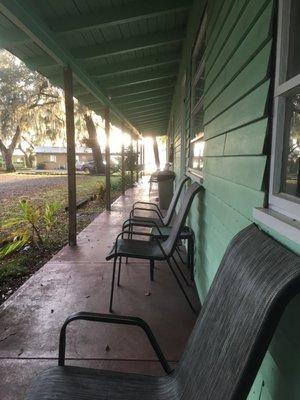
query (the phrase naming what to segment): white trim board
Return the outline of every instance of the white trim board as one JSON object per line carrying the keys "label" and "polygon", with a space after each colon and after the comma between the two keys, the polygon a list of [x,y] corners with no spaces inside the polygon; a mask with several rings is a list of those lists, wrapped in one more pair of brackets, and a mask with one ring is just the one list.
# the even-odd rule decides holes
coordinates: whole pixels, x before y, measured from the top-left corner
{"label": "white trim board", "polygon": [[260,208],[254,208],[253,211],[253,217],[257,222],[262,224],[271,229],[295,243],[300,245],[300,222],[286,216],[275,211],[270,209]]}

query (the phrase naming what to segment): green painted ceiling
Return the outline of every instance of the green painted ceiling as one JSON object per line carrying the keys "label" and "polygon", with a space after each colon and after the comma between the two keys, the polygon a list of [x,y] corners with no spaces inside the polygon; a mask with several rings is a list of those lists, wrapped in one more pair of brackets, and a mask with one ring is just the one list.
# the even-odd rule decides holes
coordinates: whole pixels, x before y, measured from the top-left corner
{"label": "green painted ceiling", "polygon": [[166,133],[173,93],[176,81],[183,42],[185,38],[187,20],[192,0],[24,0],[0,0],[0,47],[5,48],[25,62],[29,67],[38,71],[49,78],[53,83],[62,87],[63,83],[62,67],[70,64],[74,74],[74,93],[80,102],[102,115],[105,106],[110,106],[113,123],[119,124],[125,121],[129,129],[136,133],[161,135]]}

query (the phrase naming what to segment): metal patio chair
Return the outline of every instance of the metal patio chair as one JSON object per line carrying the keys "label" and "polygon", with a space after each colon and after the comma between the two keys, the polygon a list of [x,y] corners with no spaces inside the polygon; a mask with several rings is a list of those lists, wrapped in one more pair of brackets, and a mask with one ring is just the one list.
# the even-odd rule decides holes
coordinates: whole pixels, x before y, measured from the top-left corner
{"label": "metal patio chair", "polygon": [[[168,237],[171,227],[171,223],[175,214],[176,208],[181,196],[183,195],[183,189],[186,183],[190,178],[184,175],[179,181],[166,214],[163,215],[162,211],[156,203],[150,202],[138,201],[134,203],[128,219],[123,222],[122,231],[127,229],[132,230],[135,226],[144,227],[156,228],[155,237],[164,240],[166,239],[165,230],[162,235],[159,235],[160,230],[157,228],[164,228],[168,229]],[[192,234],[188,238],[188,251],[187,264],[191,271],[193,270],[192,260],[193,254],[192,246],[194,246]],[[138,216],[134,214],[137,210],[156,214],[158,218],[146,216]],[[176,251],[182,263],[185,263],[177,247]],[[186,240],[186,235],[181,235],[179,239],[182,240]],[[150,206],[150,208],[142,207],[139,205]],[[191,228],[185,227],[185,232]],[[191,273],[192,281],[193,279],[193,274]],[[128,260],[126,257],[126,264]]]}
{"label": "metal patio chair", "polygon": [[[206,298],[182,357],[174,371],[169,365],[148,325],[139,318],[88,313],[77,313],[67,319],[61,330],[59,350],[59,366],[51,368],[40,375],[27,395],[26,400],[142,400],[246,400],[276,327],[287,304],[300,290],[300,258],[286,249],[252,224],[243,230],[233,239],[226,252]],[[106,371],[70,366],[65,366],[66,328],[73,320],[83,320],[106,323],[133,325],[144,330],[165,372],[164,376],[157,377],[137,374]]]}
{"label": "metal patio chair", "polygon": [[[129,220],[138,222],[142,221],[145,222],[149,222],[153,221],[159,226],[169,226],[175,213],[178,202],[183,190],[185,184],[190,178],[186,176],[183,176],[178,183],[174,193],[168,209],[166,214],[164,217],[162,211],[156,203],[147,202],[139,201],[135,202],[130,213],[129,219],[124,222],[123,228],[126,228]],[[141,211],[156,214],[156,217],[146,216],[139,216],[135,215],[135,211]],[[152,207],[150,208],[144,207],[146,205]]]}
{"label": "metal patio chair", "polygon": [[[163,242],[150,233],[142,232],[138,232],[130,230],[123,230],[117,237],[114,245],[106,260],[114,259],[113,267],[111,291],[109,310],[112,312],[113,297],[114,292],[116,267],[117,259],[119,258],[118,280],[117,281],[119,287],[120,281],[121,263],[122,257],[129,258],[145,259],[150,261],[150,279],[154,281],[154,261],[166,261],[191,309],[195,312],[195,310],[179,279],[176,274],[171,262],[171,258],[175,263],[175,267],[180,268],[173,256],[176,249],[181,231],[184,225],[193,200],[196,194],[201,190],[201,186],[197,183],[193,183],[184,194],[178,214],[176,216],[168,239]],[[136,235],[153,239],[149,241],[132,239],[133,234]],[[179,269],[182,277],[188,285],[188,283],[181,270]],[[130,238],[124,238],[124,235],[129,235]]]}

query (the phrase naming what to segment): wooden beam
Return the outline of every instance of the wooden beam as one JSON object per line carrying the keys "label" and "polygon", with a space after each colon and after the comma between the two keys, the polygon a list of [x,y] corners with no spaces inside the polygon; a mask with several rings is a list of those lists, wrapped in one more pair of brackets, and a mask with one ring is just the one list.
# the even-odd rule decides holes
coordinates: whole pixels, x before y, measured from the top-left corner
{"label": "wooden beam", "polygon": [[137,95],[134,99],[130,100],[126,100],[124,103],[124,100],[115,101],[114,103],[118,105],[123,105],[132,104],[136,103],[143,102],[156,99],[160,99],[164,98],[164,99],[168,98],[169,102],[172,98],[173,91],[167,91],[165,90],[161,93],[151,94]]}
{"label": "wooden beam", "polygon": [[153,147],[155,162],[157,170],[160,170],[160,159],[159,155],[158,144],[155,136],[153,139]]}
{"label": "wooden beam", "polygon": [[106,143],[105,153],[106,165],[106,210],[109,211],[111,210],[111,190],[110,169],[110,119],[110,111],[108,107],[105,110],[105,118],[104,116],[105,122]]}
{"label": "wooden beam", "polygon": [[167,127],[167,123],[164,121],[155,121],[157,122],[142,123],[138,124],[140,130],[142,131],[149,128],[165,128]]}
{"label": "wooden beam", "polygon": [[102,88],[106,89],[110,96],[110,91],[112,91],[116,88],[126,87],[130,86],[130,87],[138,84],[143,83],[153,82],[159,80],[165,80],[176,77],[178,73],[178,67],[163,66],[152,71],[140,71],[128,76],[121,76],[113,78],[108,79],[104,79],[98,82],[100,83]]}
{"label": "wooden beam", "polygon": [[145,122],[155,122],[158,120],[163,120],[167,118],[168,118],[169,113],[167,112],[163,112],[165,113],[158,113],[151,115],[145,115],[134,117],[131,118],[132,121],[136,121],[133,123],[138,124]]}
{"label": "wooden beam", "polygon": [[138,94],[153,92],[162,89],[170,88],[174,88],[176,82],[175,82],[174,78],[169,78],[171,79],[166,79],[155,81],[138,83],[127,87],[112,89],[109,90],[109,93],[112,99],[127,97],[129,98]]}
{"label": "wooden beam", "polygon": [[157,122],[155,123],[149,123],[139,124],[139,128],[142,132],[143,131],[150,129],[166,129],[167,127],[167,123],[163,122]]}
{"label": "wooden beam", "polygon": [[141,175],[144,176],[145,170],[145,147],[143,141],[141,144],[141,162],[142,168]]}
{"label": "wooden beam", "polygon": [[128,116],[130,120],[135,121],[139,121],[147,118],[151,118],[159,116],[164,116],[169,114],[169,110],[167,109],[158,109],[160,110],[148,111],[147,113],[139,114],[134,113],[129,115]]}
{"label": "wooden beam", "polygon": [[181,53],[177,51],[175,52],[173,52],[154,55],[146,57],[140,58],[135,58],[130,60],[107,65],[103,65],[89,66],[89,64],[85,65],[85,63],[83,63],[88,73],[93,76],[102,78],[114,76],[130,72],[134,72],[151,68],[164,65],[177,64],[181,59]]}
{"label": "wooden beam", "polygon": [[73,90],[73,78],[72,71],[69,66],[64,69],[64,82],[65,104],[66,126],[67,148],[67,155],[68,177],[68,205],[69,227],[69,232],[68,236],[69,240],[69,246],[76,246],[76,169],[75,165],[76,161],[75,150],[75,132],[74,113]]}
{"label": "wooden beam", "polygon": [[185,30],[172,30],[170,31],[164,31],[142,36],[136,36],[125,39],[101,43],[103,44],[88,46],[82,46],[71,50],[74,57],[78,59],[98,59],[116,55],[125,54],[140,50],[157,47],[164,45],[183,41],[185,37]]}
{"label": "wooden beam", "polygon": [[[159,32],[142,36],[135,36],[124,39],[112,41],[104,42],[103,43],[90,46],[82,46],[70,49],[68,50],[74,58],[78,60],[82,60],[99,59],[117,55],[131,53],[136,51],[158,47],[171,43],[182,42],[185,37],[185,30],[175,30]],[[50,56],[36,56],[26,60],[26,62],[37,67],[56,64]]]}
{"label": "wooden beam", "polygon": [[139,163],[140,158],[139,151],[139,142],[140,141],[136,140],[136,147],[137,159],[137,163],[136,178],[137,183],[139,180],[139,169],[140,161]]}
{"label": "wooden beam", "polygon": [[[134,178],[133,163],[131,162],[130,178],[131,187],[133,187],[134,182]],[[133,138],[131,134],[130,150],[132,157],[133,155]]]}
{"label": "wooden beam", "polygon": [[[129,59],[131,60],[110,64],[100,65],[96,65],[90,66],[90,62],[82,62],[81,64],[89,74],[94,78],[102,78],[100,79],[115,77],[119,75],[123,75],[131,72],[135,72],[149,70],[154,67],[159,67],[168,65],[171,66],[177,65],[181,59],[181,53],[177,51],[176,52],[168,52],[161,54],[153,55],[148,57]],[[39,71],[43,74],[47,75],[48,79],[56,79],[57,77],[61,77],[60,74],[59,66],[55,65],[51,65],[49,66],[45,66],[39,67]]]}
{"label": "wooden beam", "polygon": [[136,116],[153,115],[160,112],[170,112],[170,108],[172,108],[168,105],[169,106],[160,106],[146,109],[136,110],[129,112],[126,113],[126,114],[129,119]]}
{"label": "wooden beam", "polygon": [[30,42],[31,40],[23,31],[19,29],[13,28],[14,29],[9,29],[1,30],[0,33],[0,47],[2,48],[6,48],[13,45],[25,44],[26,42]]}
{"label": "wooden beam", "polygon": [[121,5],[110,7],[103,7],[88,13],[82,13],[70,16],[70,15],[59,18],[49,19],[47,22],[49,26],[54,32],[59,33],[99,28],[110,26],[114,26],[123,23],[137,21],[156,16],[167,14],[171,12],[185,11],[191,6],[192,0],[153,0],[150,2],[143,2],[139,0],[128,4]]}
{"label": "wooden beam", "polygon": [[159,100],[161,99],[156,100],[151,99],[142,103],[132,104],[126,105],[120,105],[121,110],[125,113],[131,112],[137,110],[143,110],[152,108],[156,108],[160,106],[163,106],[170,105],[171,107],[172,101],[171,97],[170,99],[165,99]]}
{"label": "wooden beam", "polygon": [[125,137],[124,130],[124,123],[122,126],[122,139],[121,158],[121,179],[122,195],[125,195],[126,189],[126,180],[125,161],[125,157],[124,138]]}

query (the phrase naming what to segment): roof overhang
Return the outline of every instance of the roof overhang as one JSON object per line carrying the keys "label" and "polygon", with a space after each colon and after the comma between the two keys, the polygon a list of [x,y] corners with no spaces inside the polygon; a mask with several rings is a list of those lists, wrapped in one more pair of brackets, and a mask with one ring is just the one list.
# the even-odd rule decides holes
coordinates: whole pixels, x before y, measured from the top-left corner
{"label": "roof overhang", "polygon": [[102,116],[106,107],[110,108],[111,122],[120,125],[139,138],[144,133],[161,135],[166,133],[172,98],[177,76],[182,44],[185,37],[185,27],[192,0],[170,0],[160,1],[132,0],[127,4],[123,4],[122,0],[117,0],[120,4],[113,7],[95,5],[95,9],[91,9],[90,2],[80,0],[81,9],[74,8],[74,2],[66,1],[56,5],[57,9],[53,9],[52,2],[43,0],[43,5],[37,4],[32,0],[0,0],[0,32],[0,45],[20,58],[31,68],[45,75],[52,83],[63,87],[63,68],[68,66],[72,69],[74,78],[74,95],[81,102]]}

